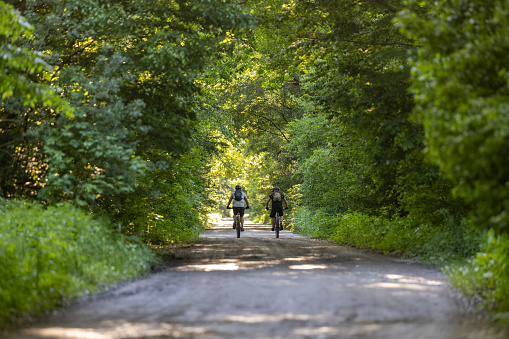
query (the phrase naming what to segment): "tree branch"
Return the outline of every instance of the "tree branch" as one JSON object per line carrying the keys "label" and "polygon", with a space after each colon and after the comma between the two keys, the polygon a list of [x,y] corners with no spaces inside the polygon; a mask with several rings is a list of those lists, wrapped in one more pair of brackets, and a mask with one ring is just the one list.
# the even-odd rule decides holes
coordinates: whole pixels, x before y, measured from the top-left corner
{"label": "tree branch", "polygon": [[269,123],[273,125],[273,126],[283,137],[287,142],[289,142],[288,138],[285,135],[282,130],[278,127],[276,123],[270,119],[262,115],[256,115],[258,116],[263,119],[264,119],[269,122]]}
{"label": "tree branch", "polygon": [[386,8],[390,11],[394,13],[398,12],[398,10],[394,7],[388,4],[386,1],[382,0],[365,0],[363,1],[373,2],[378,4]]}

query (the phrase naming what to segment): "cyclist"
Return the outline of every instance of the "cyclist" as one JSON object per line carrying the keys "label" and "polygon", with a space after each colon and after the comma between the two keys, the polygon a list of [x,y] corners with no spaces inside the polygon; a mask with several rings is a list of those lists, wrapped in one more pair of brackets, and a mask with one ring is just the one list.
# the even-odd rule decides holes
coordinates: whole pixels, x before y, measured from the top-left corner
{"label": "cyclist", "polygon": [[234,217],[233,228],[234,230],[236,228],[235,223],[236,214],[240,214],[240,219],[241,231],[244,231],[243,224],[244,224],[244,200],[246,206],[245,208],[249,208],[249,203],[246,194],[242,191],[242,187],[240,185],[236,185],[235,190],[231,195],[227,205],[227,209],[230,209],[230,204],[233,200],[232,208],[233,206],[233,213]]}
{"label": "cyclist", "polygon": [[282,225],[283,217],[283,200],[285,204],[285,209],[289,208],[288,207],[288,204],[286,199],[284,195],[279,191],[279,186],[278,188],[277,186],[273,188],[272,193],[269,197],[266,203],[266,207],[267,211],[269,208],[268,206],[270,201],[272,200],[272,207],[270,215],[271,218],[272,228],[271,230],[274,231],[275,225],[275,218],[276,212],[279,212],[281,223],[281,230],[283,229]]}

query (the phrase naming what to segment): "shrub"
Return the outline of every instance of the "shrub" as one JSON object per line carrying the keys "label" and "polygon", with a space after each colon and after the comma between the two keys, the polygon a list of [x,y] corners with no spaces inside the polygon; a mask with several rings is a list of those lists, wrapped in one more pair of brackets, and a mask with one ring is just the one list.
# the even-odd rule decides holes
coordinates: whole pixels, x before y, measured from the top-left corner
{"label": "shrub", "polygon": [[509,323],[509,300],[507,297],[507,292],[509,285],[509,236],[495,236],[495,231],[490,231],[486,235],[483,247],[479,253],[465,265],[459,265],[450,267],[446,270],[450,276],[450,279],[453,286],[459,289],[470,298],[480,300],[480,306],[495,313],[495,317],[506,323]]}
{"label": "shrub", "polygon": [[145,273],[155,261],[155,255],[136,238],[123,236],[117,231],[112,229],[112,225],[105,219],[94,219],[80,210],[68,205],[57,207],[46,207],[40,204],[21,201],[10,201],[0,200],[0,256],[3,260],[0,270],[0,325],[5,326],[18,317],[28,313],[34,314],[53,308],[68,299],[78,297],[94,291],[116,281]]}
{"label": "shrub", "polygon": [[362,248],[371,248],[385,252],[414,257],[423,262],[440,265],[444,265],[451,262],[464,261],[475,254],[479,248],[479,244],[481,233],[471,228],[465,220],[458,220],[450,219],[448,223],[439,226],[423,223],[410,217],[398,217],[391,219],[379,216],[371,216],[359,213],[329,215],[320,210],[312,210],[308,208],[300,208],[295,219],[295,231],[315,238],[327,238],[339,243],[346,244]]}
{"label": "shrub", "polygon": [[178,161],[165,154],[155,153],[154,158],[160,157],[160,164],[155,166],[142,177],[134,193],[127,196],[119,207],[119,213],[114,216],[114,220],[126,226],[123,230],[123,234],[138,236],[147,244],[154,246],[162,246],[173,243],[189,242],[197,240],[201,231],[206,227],[207,216],[211,209],[210,191],[208,190],[207,165],[207,156],[204,151],[198,148],[194,150],[189,154],[180,157]]}

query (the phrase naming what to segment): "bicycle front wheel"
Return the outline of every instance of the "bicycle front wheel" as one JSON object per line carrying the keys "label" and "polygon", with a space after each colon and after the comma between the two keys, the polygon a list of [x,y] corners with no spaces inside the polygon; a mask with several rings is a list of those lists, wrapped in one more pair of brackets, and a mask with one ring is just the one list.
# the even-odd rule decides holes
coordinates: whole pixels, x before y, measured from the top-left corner
{"label": "bicycle front wheel", "polygon": [[239,213],[236,218],[236,226],[237,238],[240,238],[241,230],[240,217]]}
{"label": "bicycle front wheel", "polygon": [[275,226],[276,238],[279,238],[279,228],[280,218],[278,213],[276,213],[275,222]]}

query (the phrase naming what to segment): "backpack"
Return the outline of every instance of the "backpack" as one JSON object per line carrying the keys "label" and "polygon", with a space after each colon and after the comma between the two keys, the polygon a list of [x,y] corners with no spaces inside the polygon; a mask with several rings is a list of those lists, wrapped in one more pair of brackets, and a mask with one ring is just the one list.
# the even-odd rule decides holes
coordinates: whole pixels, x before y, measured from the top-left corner
{"label": "backpack", "polygon": [[234,199],[237,201],[241,201],[242,199],[242,192],[240,191],[235,191],[234,194]]}
{"label": "backpack", "polygon": [[273,194],[273,201],[275,202],[279,202],[283,199],[281,199],[282,197],[280,192],[276,191]]}

